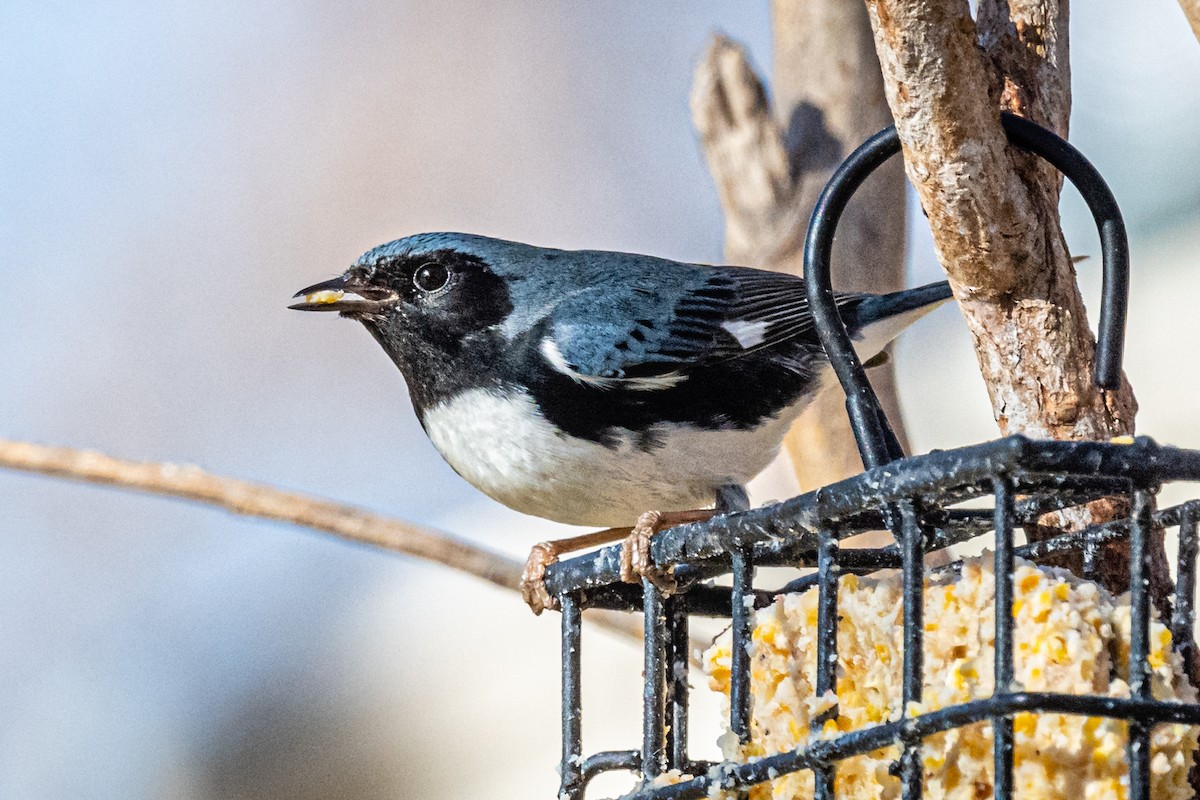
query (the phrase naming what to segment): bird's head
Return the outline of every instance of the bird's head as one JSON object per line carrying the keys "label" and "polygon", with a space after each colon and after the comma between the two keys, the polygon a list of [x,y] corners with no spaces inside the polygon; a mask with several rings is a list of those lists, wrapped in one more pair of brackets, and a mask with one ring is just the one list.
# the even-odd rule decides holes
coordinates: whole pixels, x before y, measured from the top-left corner
{"label": "bird's head", "polygon": [[363,323],[406,374],[420,362],[441,359],[460,350],[473,337],[503,322],[513,309],[507,280],[493,264],[504,243],[462,234],[422,234],[397,240],[370,250],[342,275],[303,289],[294,296],[303,300],[289,308],[306,311],[335,312]]}

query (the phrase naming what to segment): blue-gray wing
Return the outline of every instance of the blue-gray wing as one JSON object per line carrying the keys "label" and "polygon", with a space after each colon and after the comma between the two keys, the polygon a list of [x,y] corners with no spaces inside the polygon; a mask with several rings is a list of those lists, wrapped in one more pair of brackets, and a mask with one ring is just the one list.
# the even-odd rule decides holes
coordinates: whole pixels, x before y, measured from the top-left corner
{"label": "blue-gray wing", "polygon": [[[731,267],[696,267],[693,281],[634,282],[621,286],[592,287],[571,294],[552,309],[545,335],[539,343],[540,353],[553,368],[580,382],[606,388],[653,389],[668,388],[686,379],[695,370],[806,337],[814,350],[818,348],[802,279],[786,274]],[[855,302],[859,295],[843,295],[838,303]]]}

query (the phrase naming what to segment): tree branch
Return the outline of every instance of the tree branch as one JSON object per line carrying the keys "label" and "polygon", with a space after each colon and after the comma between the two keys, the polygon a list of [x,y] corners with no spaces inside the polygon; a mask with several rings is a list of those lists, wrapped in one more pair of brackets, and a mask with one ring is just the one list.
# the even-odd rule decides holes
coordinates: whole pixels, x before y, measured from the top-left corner
{"label": "tree branch", "polygon": [[46,446],[0,439],[0,467],[181,498],[222,508],[240,515],[280,521],[329,533],[344,539],[405,554],[463,571],[500,587],[514,590],[520,577],[521,565],[515,560],[434,529],[364,511],[356,507],[278,489],[263,484],[214,475],[192,465],[121,460],[96,452]]}
{"label": "tree branch", "polygon": [[[862,141],[890,122],[865,10],[859,5],[838,0],[777,0],[772,4],[775,60],[773,85],[776,107],[772,112],[763,84],[751,68],[743,48],[724,37],[715,36],[696,69],[691,98],[692,116],[726,215],[726,258],[730,263],[760,266],[801,274],[803,240],[813,205],[833,169]],[[891,291],[904,285],[904,183],[900,164],[889,164],[878,172],[850,206],[839,228],[833,260],[835,286],[844,290]],[[861,472],[862,466],[844,409],[844,395],[835,388],[822,393],[791,429],[785,443],[802,487],[809,490]],[[902,442],[904,435],[891,366],[874,369],[871,379]]]}
{"label": "tree branch", "polygon": [[[890,102],[903,145],[906,167],[930,221],[939,258],[947,272],[975,340],[979,359],[1000,430],[1056,439],[1101,439],[1132,432],[1136,405],[1128,382],[1112,393],[1096,388],[1090,377],[1094,344],[1058,220],[1056,196],[1050,209],[1023,180],[999,123],[997,100],[985,91],[992,83],[976,42],[976,29],[965,0],[935,0],[917,5],[897,0],[868,0]],[[1032,113],[1068,94],[1061,78],[1047,91],[1019,90],[1018,95],[1042,98],[1016,106]],[[1052,28],[1064,19],[1047,19],[1036,39],[1055,42],[1066,33]],[[1003,26],[995,25],[988,41],[1003,39]],[[1048,63],[1039,70],[1024,67],[1026,74],[1054,73]],[[997,61],[1027,61],[1033,56],[1026,49],[1017,57]],[[1063,113],[1034,120],[1053,126]],[[1042,55],[1065,52],[1065,43]]]}
{"label": "tree branch", "polygon": [[1002,88],[999,100],[1002,108],[1033,119],[1066,137],[1071,109],[1071,77],[1068,29],[1070,8],[1065,0],[978,0],[977,11],[979,45],[995,71],[990,86]]}
{"label": "tree branch", "polygon": [[[935,246],[974,339],[978,359],[1000,431],[1054,439],[1105,439],[1133,432],[1137,404],[1127,380],[1116,391],[1099,390],[1091,379],[1095,345],[1058,220],[1058,177],[1009,147],[999,121],[1000,106],[1013,109],[1064,133],[1070,106],[1066,1],[1058,0],[980,0],[978,29],[965,0],[866,0],[889,102],[902,143],[906,169],[932,227]],[[1100,501],[1081,514],[1062,516],[1058,522],[1073,527],[1128,512],[1119,501]],[[1116,551],[1102,566],[1102,581],[1118,592],[1129,580],[1124,561]],[[1171,585],[1160,535],[1151,566],[1156,599]]]}
{"label": "tree branch", "polygon": [[[422,559],[468,574],[502,588],[516,592],[523,565],[516,560],[435,529],[376,514],[348,505],[279,489],[264,484],[213,475],[193,465],[122,460],[101,453],[0,439],[0,467],[4,468],[178,498],[220,508],[239,515],[283,522],[328,533],[343,539]],[[589,620],[620,635],[640,640],[642,629],[626,615],[589,609]]]}
{"label": "tree branch", "polygon": [[777,260],[776,247],[801,223],[800,210],[794,204],[799,188],[791,172],[791,159],[783,144],[782,132],[774,119],[761,82],[754,73],[741,46],[723,36],[714,36],[695,73],[690,100],[693,119],[726,216],[725,247],[727,257],[738,263],[761,264]]}

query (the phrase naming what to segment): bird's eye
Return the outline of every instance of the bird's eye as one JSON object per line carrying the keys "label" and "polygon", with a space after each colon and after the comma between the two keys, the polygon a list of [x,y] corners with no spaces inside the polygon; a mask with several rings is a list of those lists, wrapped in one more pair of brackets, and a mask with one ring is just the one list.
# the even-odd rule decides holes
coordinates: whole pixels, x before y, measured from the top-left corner
{"label": "bird's eye", "polygon": [[420,290],[427,293],[437,292],[445,287],[450,279],[449,270],[444,266],[435,262],[431,262],[423,265],[416,270],[413,277],[413,284]]}

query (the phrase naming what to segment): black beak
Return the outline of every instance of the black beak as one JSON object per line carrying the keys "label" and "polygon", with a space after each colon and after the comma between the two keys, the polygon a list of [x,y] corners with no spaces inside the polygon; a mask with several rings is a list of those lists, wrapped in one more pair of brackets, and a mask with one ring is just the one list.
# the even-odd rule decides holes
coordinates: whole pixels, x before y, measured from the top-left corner
{"label": "black beak", "polygon": [[348,279],[344,275],[304,288],[295,294],[293,298],[304,297],[304,302],[289,305],[289,309],[307,311],[340,312],[347,314],[363,314],[377,312],[397,299],[396,294],[391,290],[367,285]]}

